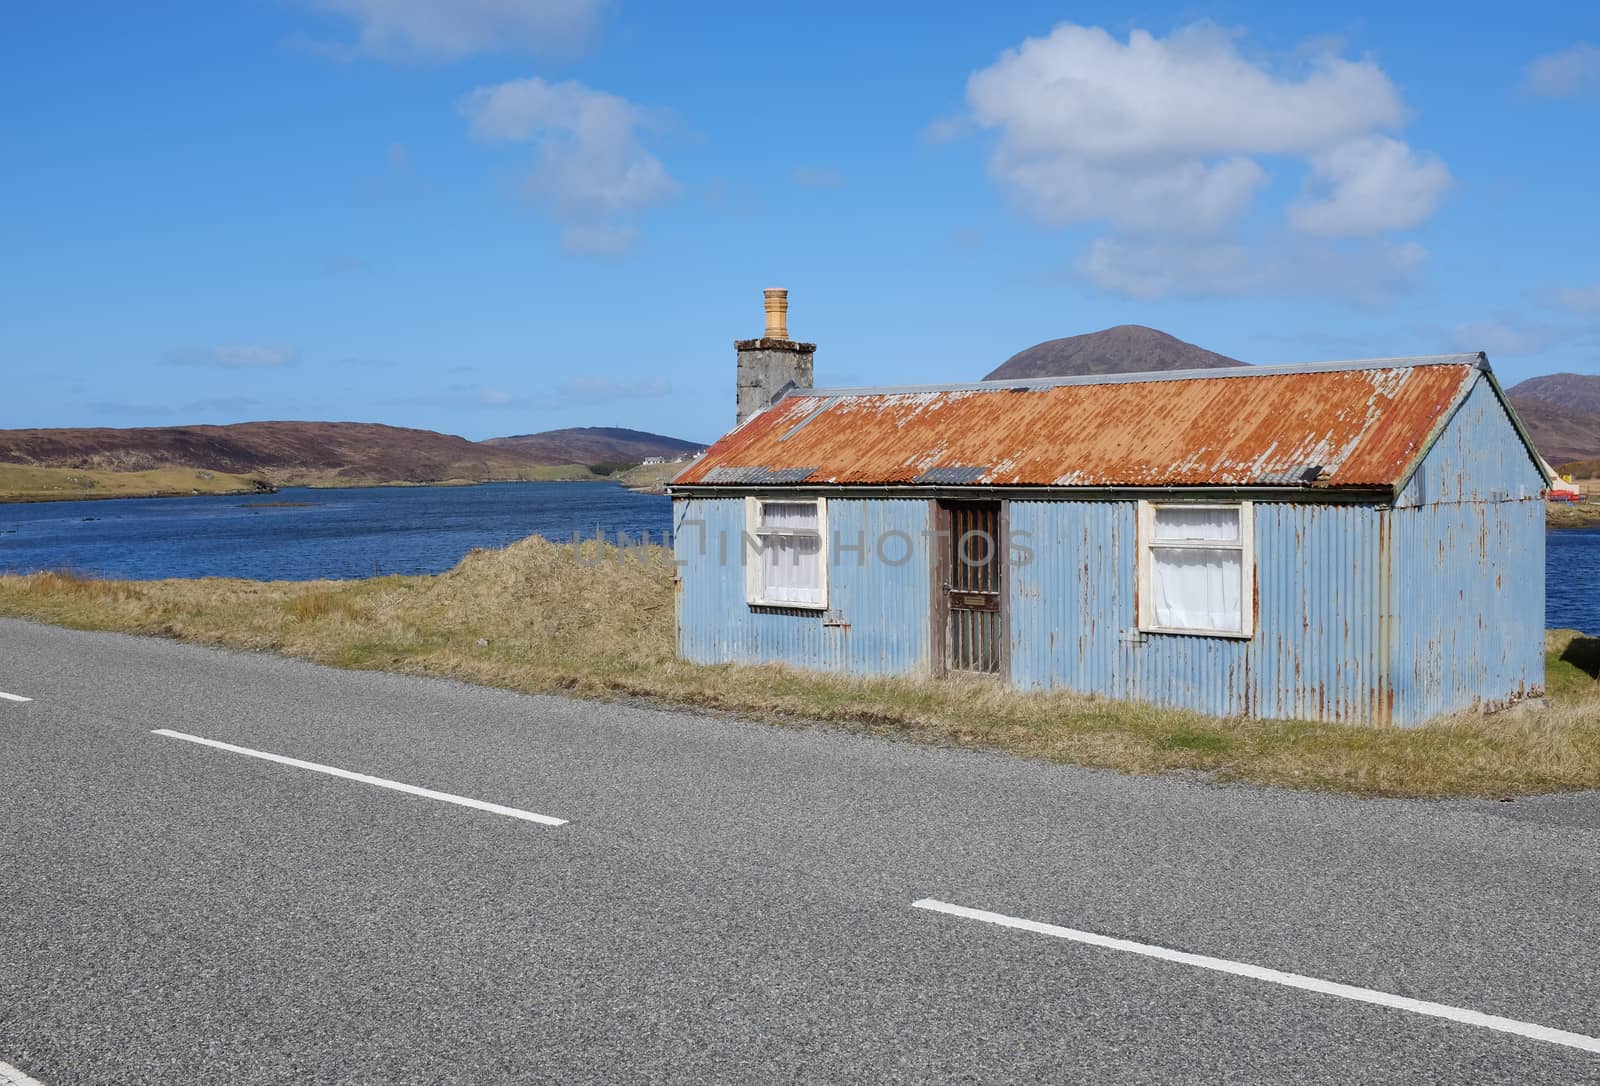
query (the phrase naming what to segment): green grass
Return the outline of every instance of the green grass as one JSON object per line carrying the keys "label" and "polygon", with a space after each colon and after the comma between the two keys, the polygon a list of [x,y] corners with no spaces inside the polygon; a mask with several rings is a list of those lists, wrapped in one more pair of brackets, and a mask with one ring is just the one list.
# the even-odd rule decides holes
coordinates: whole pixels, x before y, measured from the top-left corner
{"label": "green grass", "polygon": [[1227,754],[1234,749],[1234,742],[1225,735],[1216,732],[1189,728],[1183,728],[1157,738],[1157,745],[1164,750],[1186,750],[1218,755]]}
{"label": "green grass", "polygon": [[36,501],[208,494],[251,493],[267,488],[260,476],[194,470],[190,468],[164,468],[134,472],[44,467],[0,462],[0,501]]}
{"label": "green grass", "polygon": [[1471,713],[1412,730],[1217,718],[1065,693],[1024,693],[988,681],[860,678],[809,673],[778,666],[691,665],[674,655],[673,561],[663,548],[635,549],[624,562],[611,547],[596,564],[596,543],[584,543],[586,563],[571,548],[534,537],[497,551],[476,550],[450,572],[431,577],[394,576],[344,582],[259,582],[217,579],[152,582],[97,581],[58,573],[0,577],[0,614],[86,629],[113,630],[292,656],[339,666],[448,677],[528,692],[554,692],[594,698],[641,698],[656,704],[708,708],[787,725],[822,723],[913,741],[1003,751],[1027,757],[1140,773],[1195,770],[1222,781],[1391,796],[1499,796],[1600,787],[1600,639],[1554,630],[1546,642],[1551,709],[1482,717]]}
{"label": "green grass", "polygon": [[623,473],[619,478],[624,485],[637,490],[659,490],[688,466],[686,462],[653,465],[638,465]]}

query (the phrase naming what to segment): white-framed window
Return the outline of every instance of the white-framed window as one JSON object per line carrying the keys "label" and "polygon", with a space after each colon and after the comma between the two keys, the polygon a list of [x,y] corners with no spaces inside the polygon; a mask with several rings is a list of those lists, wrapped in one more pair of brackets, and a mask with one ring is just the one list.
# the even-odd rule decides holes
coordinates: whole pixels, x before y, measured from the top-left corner
{"label": "white-framed window", "polygon": [[1253,634],[1254,600],[1253,507],[1251,502],[1225,504],[1138,502],[1139,627],[1142,631],[1247,638]]}
{"label": "white-framed window", "polygon": [[781,497],[746,497],[745,520],[747,538],[742,551],[746,574],[747,601],[750,605],[826,610],[828,597],[827,504],[824,498]]}

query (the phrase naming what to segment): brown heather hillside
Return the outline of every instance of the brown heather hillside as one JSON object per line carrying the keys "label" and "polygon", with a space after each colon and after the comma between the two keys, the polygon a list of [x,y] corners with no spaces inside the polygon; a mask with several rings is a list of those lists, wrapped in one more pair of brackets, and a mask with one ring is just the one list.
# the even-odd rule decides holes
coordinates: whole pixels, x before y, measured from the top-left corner
{"label": "brown heather hillside", "polygon": [[1092,333],[1047,341],[1021,351],[988,374],[985,380],[1019,379],[1040,377],[1218,368],[1240,366],[1245,363],[1204,349],[1152,328],[1136,325],[1123,325]]}
{"label": "brown heather hillside", "polygon": [[699,445],[635,431],[614,431],[629,436],[624,440],[593,438],[613,431],[562,431],[483,443],[431,431],[365,423],[254,422],[219,426],[204,425],[132,429],[86,428],[0,431],[0,463],[26,467],[121,473],[179,469],[260,476],[273,485],[371,485],[383,483],[473,482],[593,477],[585,465],[604,463],[636,463],[651,455],[674,455]]}
{"label": "brown heather hillside", "polygon": [[1528,399],[1535,399],[1555,403],[1590,412],[1600,413],[1600,375],[1586,375],[1570,373],[1557,373],[1530,378],[1508,389],[1508,394]]}
{"label": "brown heather hillside", "polygon": [[31,465],[126,472],[181,467],[233,473],[259,473],[275,484],[482,481],[518,478],[536,462],[514,451],[491,448],[462,438],[430,431],[360,423],[254,422],[230,425],[119,429],[65,429],[0,431],[0,462]]}
{"label": "brown heather hillside", "polygon": [[1508,394],[1536,445],[1548,461],[1557,466],[1576,461],[1600,458],[1600,376],[1560,373],[1528,379],[1508,389]]}
{"label": "brown heather hillside", "polygon": [[581,427],[488,439],[484,444],[495,448],[512,450],[543,463],[578,463],[587,464],[640,463],[647,458],[659,456],[669,460],[684,456],[692,456],[704,450],[705,445],[652,433],[613,427]]}

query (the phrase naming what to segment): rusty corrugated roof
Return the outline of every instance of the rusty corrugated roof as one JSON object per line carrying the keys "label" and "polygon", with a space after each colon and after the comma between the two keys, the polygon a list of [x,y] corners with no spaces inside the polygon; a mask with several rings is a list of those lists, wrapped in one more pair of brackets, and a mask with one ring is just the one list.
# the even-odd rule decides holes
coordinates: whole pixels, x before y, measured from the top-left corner
{"label": "rusty corrugated roof", "polygon": [[1396,487],[1487,363],[1480,354],[1423,358],[935,386],[807,391],[791,394],[722,438],[674,481],[674,485],[884,485],[1113,487],[1194,486]]}

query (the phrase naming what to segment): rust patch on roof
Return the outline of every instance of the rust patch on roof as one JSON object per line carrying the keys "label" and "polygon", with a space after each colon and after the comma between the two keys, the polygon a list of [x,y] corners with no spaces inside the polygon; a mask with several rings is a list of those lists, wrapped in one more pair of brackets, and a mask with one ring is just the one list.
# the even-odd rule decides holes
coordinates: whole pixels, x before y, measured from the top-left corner
{"label": "rust patch on roof", "polygon": [[750,473],[790,485],[882,485],[944,482],[948,485],[1097,487],[1202,486],[1394,487],[1478,374],[1477,367],[1454,360],[1448,363],[1310,372],[1280,372],[1185,379],[1058,385],[1012,395],[1008,386],[789,396],[721,439],[675,481],[676,485],[714,484]]}

